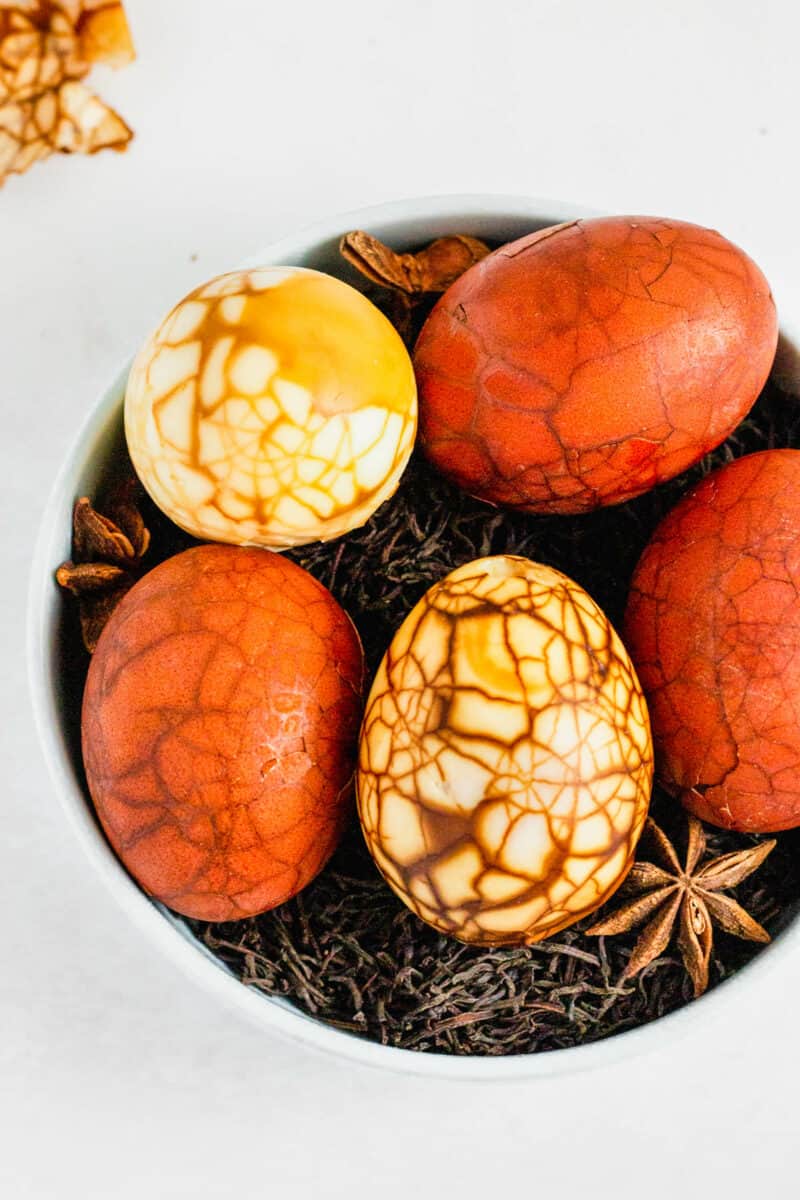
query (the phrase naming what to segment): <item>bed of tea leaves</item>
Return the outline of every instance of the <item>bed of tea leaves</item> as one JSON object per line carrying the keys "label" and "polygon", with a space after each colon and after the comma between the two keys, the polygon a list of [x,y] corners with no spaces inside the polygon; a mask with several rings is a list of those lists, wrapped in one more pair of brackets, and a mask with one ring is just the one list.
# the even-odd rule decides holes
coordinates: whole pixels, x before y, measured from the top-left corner
{"label": "bed of tea leaves", "polygon": [[[464,945],[439,935],[406,909],[383,882],[366,850],[354,815],[336,856],[303,893],[271,913],[223,926],[190,920],[191,929],[246,985],[286,999],[323,1022],[390,1045],[431,1052],[488,1055],[537,1052],[584,1044],[647,1023],[691,1001],[693,988],[674,945],[633,980],[621,980],[637,931],[610,938],[587,937],[582,931],[597,915],[532,948],[490,949]],[[515,553],[551,564],[581,582],[619,627],[632,570],[656,523],[703,473],[737,456],[773,446],[800,446],[800,401],[769,383],[749,416],[729,439],[687,474],[625,505],[581,516],[547,517],[496,510],[457,491],[415,453],[398,491],[361,530],[339,540],[286,552],[328,587],[358,625],[371,674],[403,619],[429,586],[459,564],[488,554]],[[733,894],[774,936],[800,907],[800,830],[778,835],[778,845],[764,865]],[[64,710],[73,752],[79,757],[79,697],[88,661],[82,646],[76,611],[67,609],[64,626]],[[144,498],[141,511],[153,537],[147,567],[194,543]],[[717,986],[764,948],[718,932],[711,961],[711,987]],[[381,305],[411,344],[429,303],[408,305],[401,297],[364,282],[363,290]],[[686,824],[676,803],[656,787],[650,812],[679,847]],[[739,849],[759,839],[709,829],[709,856]],[[121,447],[113,474],[130,469]]]}

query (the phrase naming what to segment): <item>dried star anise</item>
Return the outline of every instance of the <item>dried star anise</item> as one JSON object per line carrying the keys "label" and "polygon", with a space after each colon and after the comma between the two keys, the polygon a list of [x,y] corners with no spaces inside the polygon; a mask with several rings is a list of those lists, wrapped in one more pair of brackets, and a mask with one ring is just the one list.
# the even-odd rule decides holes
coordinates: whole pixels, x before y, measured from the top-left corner
{"label": "dried star anise", "polygon": [[455,235],[438,238],[417,253],[398,253],[368,233],[359,230],[345,233],[340,240],[340,251],[343,257],[371,281],[410,295],[422,293],[442,292],[470,267],[489,253],[489,247],[481,241],[467,235]]}
{"label": "dried star anise", "polygon": [[675,847],[656,823],[649,817],[645,832],[660,864],[636,861],[625,882],[624,891],[635,896],[606,919],[585,930],[588,935],[613,935],[629,931],[649,918],[632,951],[622,979],[631,978],[664,952],[675,926],[678,922],[678,944],[684,964],[693,984],[696,998],[708,987],[714,922],[724,932],[753,941],[770,942],[770,934],[730,897],[720,894],[723,890],[735,887],[758,868],[776,845],[774,838],[745,849],[703,861],[706,839],[702,824],[696,817],[689,816],[685,866],[681,866]]}
{"label": "dried star anise", "polygon": [[131,477],[118,486],[109,498],[106,515],[97,512],[86,496],[76,500],[73,513],[72,559],[62,564],[56,572],[57,583],[78,598],[81,627],[84,644],[89,653],[93,653],[101,632],[116,605],[141,574],[141,561],[149,546],[150,538],[136,503],[138,484]]}
{"label": "dried star anise", "polygon": [[344,259],[367,279],[389,294],[381,306],[406,342],[413,342],[416,309],[428,298],[444,291],[468,269],[489,253],[489,247],[483,242],[468,235],[452,235],[438,238],[417,253],[398,253],[367,232],[358,230],[343,234],[338,247]]}

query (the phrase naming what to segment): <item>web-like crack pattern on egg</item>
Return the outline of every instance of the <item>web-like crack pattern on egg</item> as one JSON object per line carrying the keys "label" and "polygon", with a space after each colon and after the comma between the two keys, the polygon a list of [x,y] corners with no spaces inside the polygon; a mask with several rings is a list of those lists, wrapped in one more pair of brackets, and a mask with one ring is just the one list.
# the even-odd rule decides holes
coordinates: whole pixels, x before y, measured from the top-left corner
{"label": "web-like crack pattern on egg", "polygon": [[637,664],[651,708],[660,783],[695,815],[721,827],[762,834],[800,826],[800,550],[797,497],[800,486],[800,451],[788,448],[775,448],[742,457],[711,472],[664,517],[647,545],[633,575],[625,618],[626,639]]}
{"label": "web-like crack pattern on egg", "polygon": [[281,555],[207,544],[167,559],[141,579],[116,608],[92,657],[83,700],[82,747],[88,785],[103,829],[125,865],[147,892],[184,915],[214,921],[238,920],[281,904],[306,886],[333,853],[348,815],[361,697],[363,664],[359,639],[350,619],[321,584]]}
{"label": "web-like crack pattern on egg", "polygon": [[652,778],[652,751],[646,705],[627,652],[604,614],[584,590],[559,572],[527,560],[505,556],[466,564],[429,590],[398,631],[378,671],[368,703],[362,732],[358,780],[359,810],[367,842],[384,877],[403,900],[429,924],[464,941],[497,944],[533,942],[564,928],[603,903],[626,876],[647,810]]}
{"label": "web-like crack pattern on egg", "polygon": [[266,268],[223,275],[196,290],[174,309],[140,351],[131,372],[126,397],[126,433],[134,467],[156,503],[180,526],[200,538],[277,548],[331,538],[360,526],[395,489],[411,453],[416,430],[416,389],[410,360],[399,336],[383,315],[355,289],[322,273],[294,268]]}
{"label": "web-like crack pattern on egg", "polygon": [[470,494],[499,505],[540,513],[580,513],[628,500],[679,474],[724,440],[744,418],[765,383],[774,358],[779,326],[769,286],[756,264],[719,233],[680,221],[620,216],[578,221],[536,232],[496,250],[459,278],[436,304],[417,341],[414,353],[421,398],[420,443],[437,469]]}

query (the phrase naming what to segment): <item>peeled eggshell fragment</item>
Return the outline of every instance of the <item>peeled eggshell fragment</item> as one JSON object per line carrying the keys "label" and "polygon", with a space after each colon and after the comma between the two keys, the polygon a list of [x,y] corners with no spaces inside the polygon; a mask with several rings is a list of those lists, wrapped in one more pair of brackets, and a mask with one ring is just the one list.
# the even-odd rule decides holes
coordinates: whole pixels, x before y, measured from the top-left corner
{"label": "peeled eggshell fragment", "polygon": [[367,843],[387,882],[410,908],[435,928],[466,942],[505,945],[532,943],[556,932],[600,906],[620,884],[630,868],[650,799],[652,757],[647,709],[626,650],[604,614],[580,586],[552,568],[518,557],[500,556],[466,563],[432,587],[398,630],[375,677],[362,727],[357,784],[359,813]]}
{"label": "peeled eggshell fragment", "polygon": [[412,451],[417,421],[416,387],[410,358],[397,332],[374,305],[353,288],[324,273],[292,267],[270,267],[222,275],[192,292],[173,310],[143,346],[130,372],[125,401],[125,429],[133,466],[155,502],[177,524],[200,539],[280,548],[335,537],[359,527],[394,492]]}
{"label": "peeled eggshell fragment", "polygon": [[530,511],[572,513],[623,502],[678,474],[726,438],[752,406],[769,373],[778,339],[775,308],[765,276],[745,254],[718,233],[682,222],[642,217],[611,217],[576,222],[540,231],[496,250],[460,277],[438,302],[420,335],[414,354],[420,394],[420,432],[422,449],[441,472],[471,494],[489,502]]}
{"label": "peeled eggshell fragment", "polygon": [[235,920],[272,908],[299,892],[318,872],[333,852],[350,809],[363,669],[360,641],[351,621],[326,589],[303,569],[269,551],[206,545],[186,551],[162,563],[137,583],[118,605],[102,634],[90,665],[83,702],[82,743],[88,786],[104,831],[127,869],[152,896],[187,916],[214,921]]}
{"label": "peeled eggshell fragment", "polygon": [[800,451],[781,448],[745,456],[708,475],[658,526],[634,573],[625,619],[626,639],[650,704],[658,773],[661,783],[698,817],[723,827],[752,832],[770,832],[800,825]]}

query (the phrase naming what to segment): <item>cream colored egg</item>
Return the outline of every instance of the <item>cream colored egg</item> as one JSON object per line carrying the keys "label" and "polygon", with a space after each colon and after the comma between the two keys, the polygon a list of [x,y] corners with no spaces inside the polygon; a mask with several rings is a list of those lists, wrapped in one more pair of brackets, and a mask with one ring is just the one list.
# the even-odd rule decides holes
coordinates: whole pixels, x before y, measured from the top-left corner
{"label": "cream colored egg", "polygon": [[362,727],[357,785],[359,813],[367,843],[387,882],[412,910],[434,927],[463,941],[487,944],[527,944],[547,937],[596,909],[615,891],[629,870],[650,802],[653,764],[648,713],[636,674],[624,647],[609,621],[584,589],[558,571],[523,558],[503,556],[468,562],[432,587],[403,623],[386,653],[371,690]]}
{"label": "cream colored egg", "polygon": [[300,268],[270,267],[225,274],[196,289],[173,309],[141,349],[130,372],[125,401],[125,431],[134,468],[155,502],[174,522],[198,538],[279,548],[332,538],[362,525],[395,490],[411,453],[416,432],[417,404],[413,369],[403,342],[389,321],[358,291],[330,275]]}

